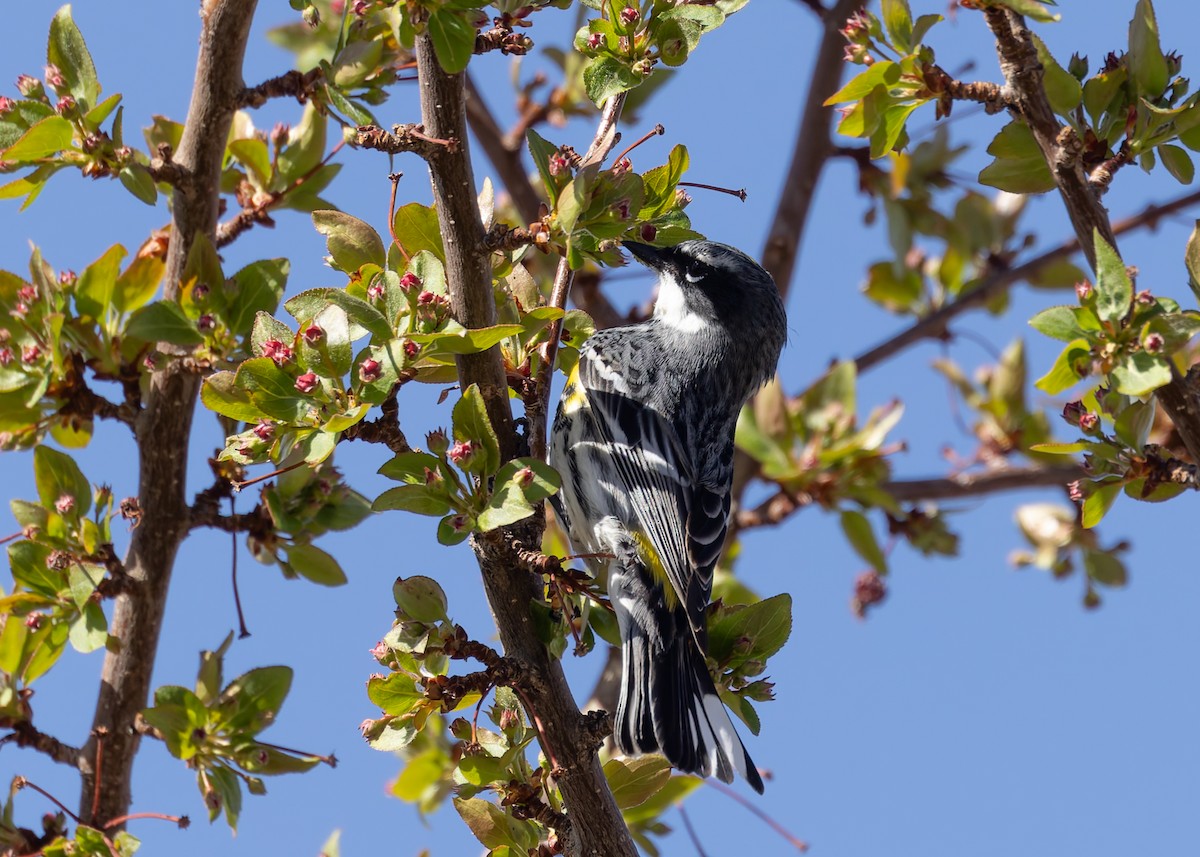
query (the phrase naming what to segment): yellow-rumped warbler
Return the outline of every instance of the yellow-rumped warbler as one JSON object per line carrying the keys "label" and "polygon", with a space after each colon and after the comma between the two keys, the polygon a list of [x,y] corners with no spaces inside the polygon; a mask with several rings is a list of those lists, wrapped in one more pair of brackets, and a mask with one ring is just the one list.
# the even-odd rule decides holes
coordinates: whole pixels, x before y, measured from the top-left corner
{"label": "yellow-rumped warbler", "polygon": [[660,275],[658,301],[650,321],[600,331],[586,342],[561,398],[553,427],[550,458],[563,480],[554,504],[577,551],[613,555],[611,561],[590,560],[596,572],[608,568],[608,588],[620,629],[624,670],[615,721],[615,741],[622,753],[634,755],[660,751],[679,770],[732,782],[735,769],[761,794],[764,785],[716,691],[706,663],[706,612],[730,514],[735,425],[740,409],[753,392],[773,375],[787,333],[784,309],[773,280],[763,268],[734,247],[696,239],[665,249],[625,241],[631,253]]}

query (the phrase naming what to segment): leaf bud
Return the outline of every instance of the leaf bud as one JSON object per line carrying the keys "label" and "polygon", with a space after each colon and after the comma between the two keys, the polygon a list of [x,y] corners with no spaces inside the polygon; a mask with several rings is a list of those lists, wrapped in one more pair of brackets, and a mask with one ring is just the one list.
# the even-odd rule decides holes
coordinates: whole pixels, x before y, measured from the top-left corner
{"label": "leaf bud", "polygon": [[426,445],[429,452],[435,455],[441,455],[447,451],[449,444],[448,438],[444,430],[438,429],[431,432],[426,435]]}

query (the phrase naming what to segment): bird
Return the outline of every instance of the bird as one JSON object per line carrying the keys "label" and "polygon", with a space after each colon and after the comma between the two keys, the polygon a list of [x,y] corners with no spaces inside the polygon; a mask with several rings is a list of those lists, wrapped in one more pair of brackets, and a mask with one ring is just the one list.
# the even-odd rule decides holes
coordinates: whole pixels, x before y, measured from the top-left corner
{"label": "bird", "polygon": [[707,665],[707,608],[730,517],[736,420],[744,403],[773,376],[787,336],[785,309],[771,275],[749,256],[731,246],[707,240],[689,240],[666,248],[626,240],[622,246],[658,276],[658,295],[653,315],[643,322],[601,330],[584,342],[558,403],[549,446],[550,462],[562,476],[562,487],[552,501],[575,550],[586,556],[593,575],[607,574],[607,585],[621,637],[622,676],[614,723],[614,741],[621,754],[633,756],[659,752],[678,770],[732,783],[736,772],[761,794],[764,784],[717,692]]}

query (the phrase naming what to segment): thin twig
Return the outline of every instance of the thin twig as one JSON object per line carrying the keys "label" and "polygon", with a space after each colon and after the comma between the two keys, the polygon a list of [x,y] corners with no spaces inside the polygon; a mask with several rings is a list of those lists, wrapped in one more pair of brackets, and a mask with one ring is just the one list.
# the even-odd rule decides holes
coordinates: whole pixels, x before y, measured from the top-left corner
{"label": "thin twig", "polygon": [[770,827],[797,850],[803,853],[807,851],[809,847],[807,843],[794,835],[773,818],[753,803],[749,801],[733,789],[718,781],[706,779],[704,783],[732,799],[747,809]]}
{"label": "thin twig", "polygon": [[[244,639],[251,636],[246,624],[242,607],[237,577],[238,569],[238,530],[236,524],[230,528],[231,544],[231,581],[236,612],[239,624],[239,639]],[[230,505],[230,519],[236,523],[237,517],[235,505],[236,501],[236,495],[232,493],[229,497]]]}
{"label": "thin twig", "polygon": [[685,830],[696,849],[699,857],[708,857],[696,831],[693,826],[682,802],[675,804],[680,814]]}
{"label": "thin twig", "polygon": [[113,827],[124,824],[130,820],[151,819],[168,821],[174,823],[181,829],[187,829],[190,825],[190,819],[187,815],[175,816],[152,812],[140,812],[128,814],[112,819],[105,824],[103,829],[107,830]]}
{"label": "thin twig", "polygon": [[[529,415],[530,451],[533,457],[544,459],[546,454],[546,419],[548,415],[552,373],[557,354],[561,332],[561,319],[556,319],[551,323],[541,365],[538,370],[533,413]],[[605,105],[592,143],[583,159],[584,163],[600,162],[607,156],[615,142],[615,128],[625,103],[625,92],[609,98]],[[572,273],[568,260],[564,257],[558,261],[550,299],[550,305],[564,310],[572,281]]]}

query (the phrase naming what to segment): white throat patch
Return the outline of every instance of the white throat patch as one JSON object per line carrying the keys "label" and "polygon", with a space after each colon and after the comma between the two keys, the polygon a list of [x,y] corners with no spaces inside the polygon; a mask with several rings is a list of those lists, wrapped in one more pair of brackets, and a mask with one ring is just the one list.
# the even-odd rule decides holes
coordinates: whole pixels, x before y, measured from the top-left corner
{"label": "white throat patch", "polygon": [[710,322],[697,314],[689,308],[682,288],[672,273],[665,272],[660,276],[658,295],[653,316],[662,323],[683,333],[695,334],[710,327]]}

